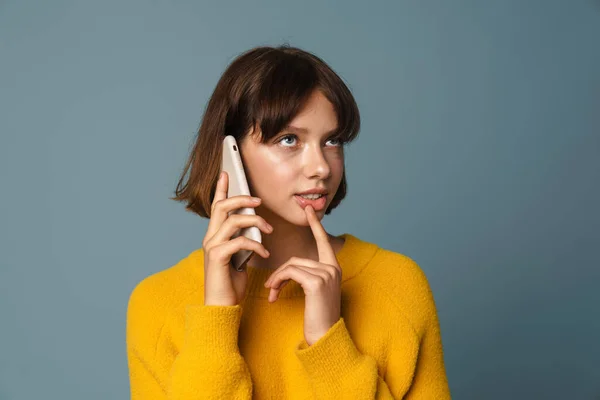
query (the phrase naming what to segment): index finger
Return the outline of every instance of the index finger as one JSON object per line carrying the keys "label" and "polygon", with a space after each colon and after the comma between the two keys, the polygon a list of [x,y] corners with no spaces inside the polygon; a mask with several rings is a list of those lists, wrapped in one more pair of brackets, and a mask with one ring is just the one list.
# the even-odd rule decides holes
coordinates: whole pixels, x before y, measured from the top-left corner
{"label": "index finger", "polygon": [[315,236],[319,257],[319,262],[331,265],[337,266],[338,264],[334,251],[329,241],[327,233],[318,218],[312,206],[309,205],[305,207],[305,212],[314,236]]}
{"label": "index finger", "polygon": [[215,193],[211,207],[218,201],[227,198],[228,188],[228,174],[224,171],[220,171],[219,178],[217,182]]}
{"label": "index finger", "polygon": [[[217,182],[215,193],[213,200],[211,204],[211,213],[208,227],[206,237],[211,238],[218,229],[222,222],[223,221],[217,221],[218,217],[214,215],[214,206],[219,200],[227,199],[228,189],[228,176],[226,172],[222,171],[219,176],[220,178]],[[224,220],[223,215],[220,219]]]}

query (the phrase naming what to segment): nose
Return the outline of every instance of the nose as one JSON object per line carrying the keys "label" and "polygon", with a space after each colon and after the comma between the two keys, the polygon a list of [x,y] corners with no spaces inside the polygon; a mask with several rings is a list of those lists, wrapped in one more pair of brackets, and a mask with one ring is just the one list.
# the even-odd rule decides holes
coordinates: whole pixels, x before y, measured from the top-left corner
{"label": "nose", "polygon": [[305,160],[304,168],[305,170],[305,175],[309,178],[317,178],[323,180],[327,179],[331,172],[330,166],[319,145],[315,145],[313,146],[307,146],[306,154],[304,158]]}

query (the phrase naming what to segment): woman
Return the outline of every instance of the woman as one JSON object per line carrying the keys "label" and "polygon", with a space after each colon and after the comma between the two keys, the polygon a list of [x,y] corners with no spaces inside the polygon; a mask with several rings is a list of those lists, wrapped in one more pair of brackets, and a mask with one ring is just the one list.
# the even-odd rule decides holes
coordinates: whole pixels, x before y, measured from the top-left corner
{"label": "woman", "polygon": [[[359,112],[354,98],[339,76],[321,59],[296,47],[282,46],[253,48],[235,59],[221,77],[208,104],[193,149],[176,190],[174,200],[186,202],[186,209],[210,220],[202,247],[169,268],[148,277],[136,286],[129,300],[127,322],[127,345],[132,399],[276,398],[305,399],[450,399],[443,358],[440,330],[433,297],[423,272],[411,258],[382,248],[348,233],[337,236],[325,232],[320,220],[338,206],[347,193],[344,166],[344,145],[354,140],[360,129]],[[238,143],[250,189],[257,202],[247,195],[227,198],[228,174],[219,175],[224,135],[233,135]],[[231,268],[230,257],[241,248],[255,252],[243,272]],[[237,229],[256,225],[262,232],[262,243],[241,236],[231,240]],[[227,215],[240,207],[254,207],[256,215]]]}

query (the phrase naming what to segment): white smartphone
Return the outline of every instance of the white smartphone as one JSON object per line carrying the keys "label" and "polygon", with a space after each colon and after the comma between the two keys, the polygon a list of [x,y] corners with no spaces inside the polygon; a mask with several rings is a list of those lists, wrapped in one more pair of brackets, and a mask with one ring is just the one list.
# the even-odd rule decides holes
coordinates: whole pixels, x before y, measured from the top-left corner
{"label": "white smartphone", "polygon": [[[251,196],[237,142],[233,136],[227,135],[223,141],[223,146],[221,170],[227,172],[228,176],[228,198],[239,195],[247,195]],[[231,259],[231,266],[238,271],[243,271],[254,251],[242,249],[234,254]],[[262,237],[259,228],[255,226],[252,226],[240,229],[230,238],[233,239],[241,235],[245,236],[260,243],[262,242]],[[256,215],[254,208],[249,207],[245,207],[229,212],[228,215],[234,214]]]}

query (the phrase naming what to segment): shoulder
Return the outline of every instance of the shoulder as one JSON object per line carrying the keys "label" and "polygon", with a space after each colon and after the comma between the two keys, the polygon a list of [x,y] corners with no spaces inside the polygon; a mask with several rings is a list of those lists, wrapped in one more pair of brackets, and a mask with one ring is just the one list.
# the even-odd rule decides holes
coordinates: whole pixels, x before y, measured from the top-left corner
{"label": "shoulder", "polygon": [[158,336],[162,327],[171,312],[185,302],[196,297],[201,301],[203,266],[203,259],[202,248],[194,251],[171,267],[155,273],[144,278],[135,285],[129,297],[127,309],[127,333],[128,341],[158,340]]}
{"label": "shoulder", "polygon": [[412,258],[407,255],[379,247],[377,252],[372,261],[363,272],[364,277],[374,282],[381,292],[386,295],[390,303],[411,321],[416,331],[422,331],[435,316],[435,305],[432,292],[426,275],[418,263]]}
{"label": "shoulder", "polygon": [[390,289],[407,291],[418,294],[429,291],[429,286],[427,278],[424,272],[418,263],[410,256],[380,247],[372,263],[379,267],[369,272],[389,283]]}

